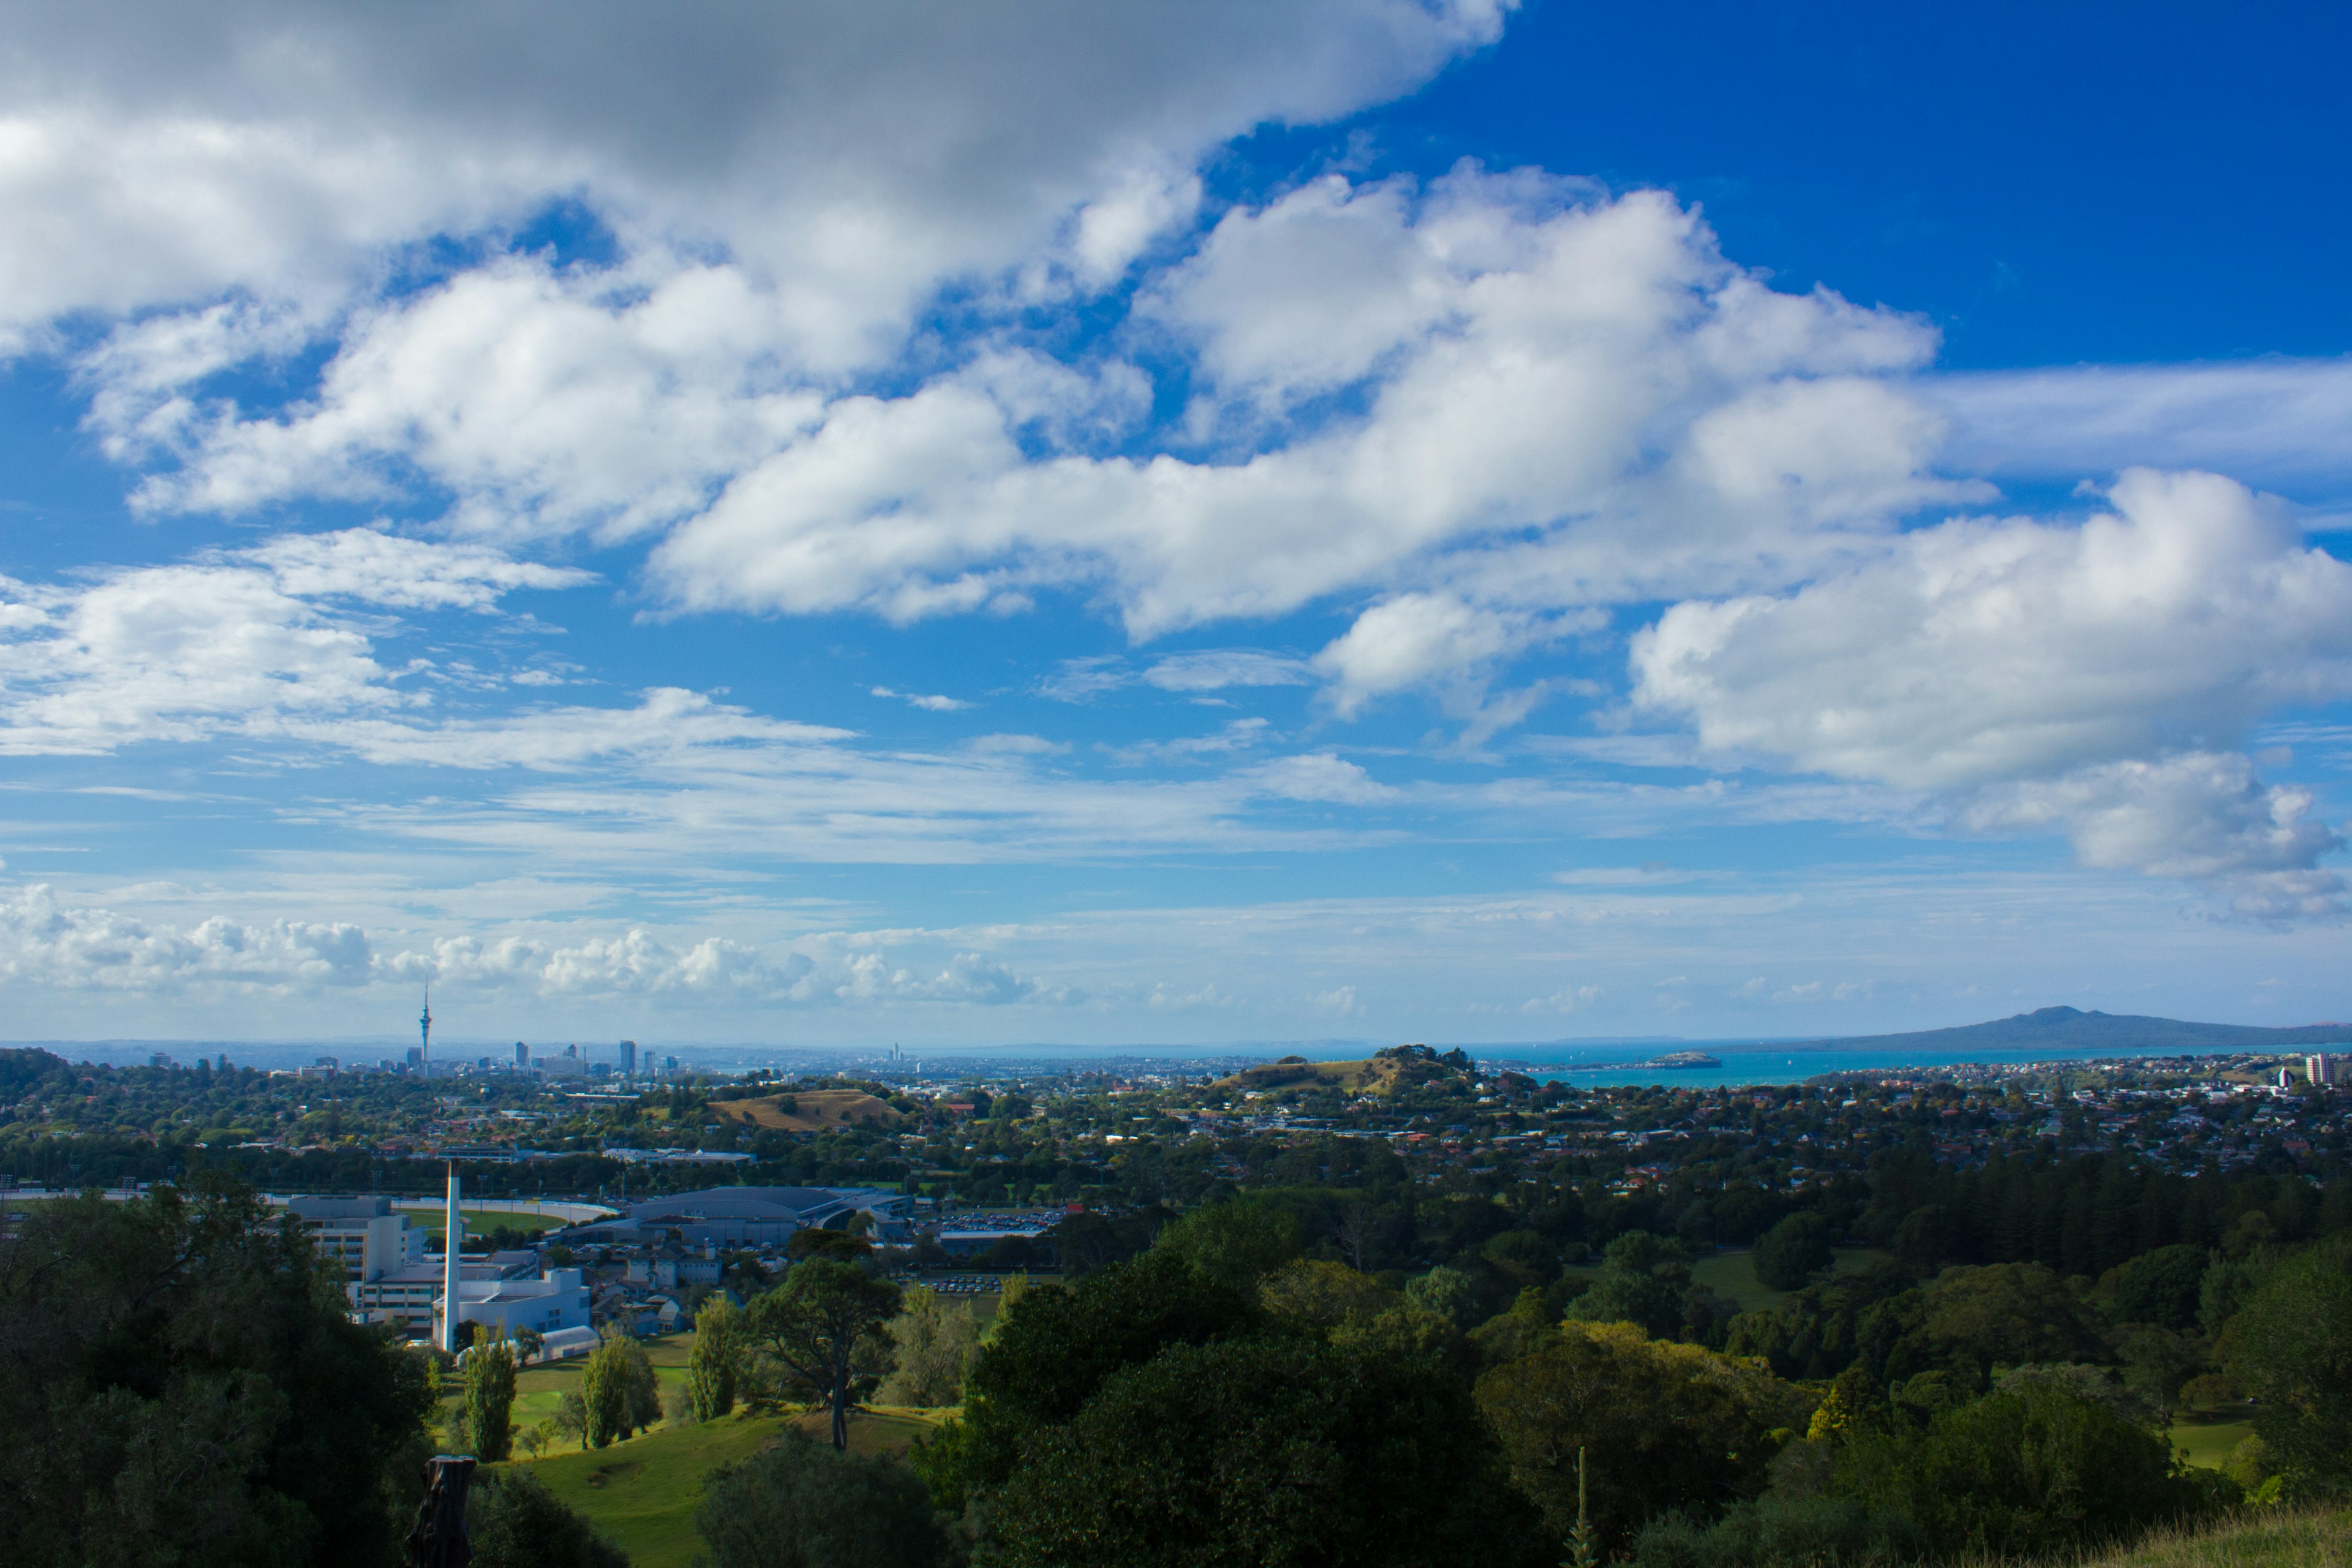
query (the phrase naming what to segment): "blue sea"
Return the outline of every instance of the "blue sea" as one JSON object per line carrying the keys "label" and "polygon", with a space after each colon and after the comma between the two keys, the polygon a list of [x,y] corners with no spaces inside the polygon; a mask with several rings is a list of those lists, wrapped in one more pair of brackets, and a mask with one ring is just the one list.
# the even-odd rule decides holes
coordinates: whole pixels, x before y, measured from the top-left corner
{"label": "blue sea", "polygon": [[[2111,1058],[2122,1054],[2114,1047],[2069,1049],[1944,1051],[1889,1051],[1811,1043],[1677,1040],[1538,1046],[1509,1045],[1464,1047],[1478,1061],[1518,1068],[1549,1068],[1530,1073],[1542,1081],[1561,1081],[1579,1086],[1656,1083],[1678,1087],[1706,1088],[1801,1083],[1818,1075],[1839,1072],[1913,1070],[1976,1063],[2011,1065]],[[1665,1069],[1576,1066],[1579,1062],[1623,1063],[1681,1051],[1699,1051],[1719,1058],[1721,1067]],[[2188,1061],[2193,1058],[2167,1056],[2160,1059]]]}

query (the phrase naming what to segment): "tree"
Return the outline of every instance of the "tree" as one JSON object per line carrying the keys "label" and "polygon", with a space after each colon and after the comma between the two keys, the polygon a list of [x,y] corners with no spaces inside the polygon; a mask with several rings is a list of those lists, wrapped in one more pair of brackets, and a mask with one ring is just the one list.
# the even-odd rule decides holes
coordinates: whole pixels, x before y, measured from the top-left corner
{"label": "tree", "polygon": [[583,1450],[588,1447],[589,1420],[584,1397],[580,1388],[564,1391],[560,1397],[556,1413],[550,1418],[554,1433],[579,1440]]}
{"label": "tree", "polygon": [[2158,1248],[2124,1264],[2116,1279],[2114,1294],[2116,1315],[2120,1321],[2152,1324],[2176,1331],[2191,1331],[2197,1326],[2200,1287],[2210,1258],[2206,1248],[2178,1244]]}
{"label": "tree", "polygon": [[[1475,1402],[1498,1436],[1517,1486],[1541,1508],[1550,1534],[1563,1538],[1576,1523],[1582,1479],[1592,1525],[1605,1542],[1621,1543],[1648,1517],[1676,1507],[1710,1509],[1761,1492],[1779,1442],[1772,1435],[1801,1425],[1809,1400],[1797,1390],[1753,1366],[1694,1346],[1645,1339],[1630,1324],[1567,1322],[1542,1350],[1485,1373],[1475,1384]],[[1588,1455],[1587,1475],[1580,1479],[1576,1461],[1580,1448]]]}
{"label": "tree", "polygon": [[581,1394],[584,1409],[584,1433],[586,1447],[600,1448],[626,1435],[628,1410],[627,1381],[629,1374],[625,1336],[615,1335],[604,1340],[589,1354],[583,1370]]}
{"label": "tree", "polygon": [[23,1205],[0,1234],[0,1536],[10,1568],[154,1563],[164,1549],[182,1568],[390,1563],[395,1530],[391,1506],[415,1495],[414,1456],[430,1405],[425,1363],[349,1320],[339,1271],[322,1265],[309,1237],[236,1184],[205,1176],[120,1204],[91,1196]]}
{"label": "tree", "polygon": [[1930,1353],[1974,1371],[1978,1389],[1985,1386],[1994,1365],[2105,1360],[2107,1354],[2104,1338],[2083,1307],[2051,1269],[2036,1264],[2004,1264],[1948,1269],[1926,1291],[1926,1314],[1921,1332]]}
{"label": "tree", "polygon": [[872,1278],[854,1263],[814,1257],[792,1268],[782,1285],[754,1300],[749,1312],[750,1333],[794,1376],[813,1389],[830,1409],[832,1443],[837,1450],[847,1447],[847,1413],[882,1372],[887,1347],[869,1342],[871,1332],[897,1314],[901,1294],[898,1286]]}
{"label": "tree", "polygon": [[1244,1290],[1298,1254],[1301,1225],[1295,1215],[1263,1202],[1241,1199],[1207,1205],[1185,1215],[1160,1233],[1155,1245],[1169,1250],[1206,1279]]}
{"label": "tree", "polygon": [[1567,1307],[1568,1316],[1585,1322],[1631,1322],[1654,1338],[1673,1333],[1682,1321],[1684,1300],[1692,1287],[1688,1255],[1679,1243],[1644,1231],[1630,1231],[1617,1237],[1604,1249],[1602,1271],[1591,1286]]}
{"label": "tree", "polygon": [[933,1568],[946,1560],[947,1541],[921,1480],[898,1460],[880,1456],[856,1456],[819,1446],[797,1431],[788,1430],[782,1443],[740,1464],[718,1469],[709,1477],[695,1522],[718,1568]]}
{"label": "tree", "polygon": [[805,1226],[793,1232],[787,1244],[787,1255],[794,1263],[817,1257],[853,1262],[869,1257],[873,1251],[872,1244],[864,1237],[848,1231],[814,1226]]}
{"label": "tree", "polygon": [[900,1313],[887,1327],[896,1350],[896,1368],[881,1387],[879,1396],[883,1403],[930,1407],[951,1405],[961,1402],[964,1382],[979,1342],[978,1326],[970,1302],[950,1302],[927,1286],[906,1291]]}
{"label": "tree", "polygon": [[472,1568],[628,1568],[627,1554],[598,1535],[584,1517],[563,1504],[526,1469],[477,1470],[467,1493],[467,1529],[473,1553]]}
{"label": "tree", "polygon": [[633,1436],[657,1424],[663,1417],[660,1384],[644,1345],[633,1337],[623,1339],[624,1436]]}
{"label": "tree", "polygon": [[1758,1279],[1770,1289],[1793,1290],[1802,1288],[1815,1271],[1829,1268],[1833,1260],[1832,1239],[1827,1222],[1818,1214],[1803,1210],[1780,1220],[1757,1240],[1749,1256]]}
{"label": "tree", "polygon": [[1253,1331],[1263,1317],[1255,1302],[1243,1291],[1196,1274],[1174,1250],[1155,1247],[1132,1259],[1098,1271],[1070,1287],[1039,1287],[1004,1300],[995,1326],[967,1379],[964,1421],[952,1446],[961,1487],[981,1493],[1004,1483],[1018,1467],[1023,1448],[1043,1427],[1069,1422],[1108,1378],[1175,1344],[1196,1343]]}
{"label": "tree", "polygon": [[1458,1381],[1418,1360],[1352,1354],[1306,1340],[1247,1339],[1172,1347],[1108,1379],[1069,1423],[1039,1430],[1021,1466],[992,1502],[999,1561],[1013,1568],[1250,1568],[1267,1563],[1343,1563],[1359,1568],[1459,1561],[1507,1564],[1543,1561],[1529,1509],[1510,1490],[1498,1456]]}
{"label": "tree", "polygon": [[2191,1519],[2215,1510],[2235,1487],[2210,1472],[2183,1472],[2165,1437],[2054,1379],[2028,1380],[1939,1415],[1925,1431],[1863,1432],[1839,1452],[1832,1491],[1914,1521],[1929,1553],[1940,1556],[2072,1557],[2161,1524]]}
{"label": "tree", "polygon": [[502,1337],[494,1340],[486,1325],[475,1324],[474,1342],[465,1359],[463,1419],[469,1448],[479,1460],[489,1464],[508,1458],[511,1441],[510,1413],[516,1392],[516,1360],[511,1343]]}
{"label": "tree", "polygon": [[2342,1493],[2352,1481],[2352,1276],[2343,1247],[2326,1245],[2283,1261],[2237,1313],[2226,1334],[2228,1368],[2258,1402],[2254,1426],[2263,1442],[2266,1461],[2293,1495],[2317,1496]]}
{"label": "tree", "polygon": [[745,1323],[743,1312],[722,1295],[705,1301],[695,1320],[695,1342],[689,1353],[688,1371],[688,1405],[696,1421],[721,1419],[734,1408]]}

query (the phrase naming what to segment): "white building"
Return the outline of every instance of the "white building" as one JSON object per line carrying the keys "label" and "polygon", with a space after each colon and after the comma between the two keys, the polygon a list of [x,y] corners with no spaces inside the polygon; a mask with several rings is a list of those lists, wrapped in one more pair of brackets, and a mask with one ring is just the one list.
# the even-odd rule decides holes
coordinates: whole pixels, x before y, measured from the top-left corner
{"label": "white building", "polygon": [[2306,1079],[2314,1086],[2328,1086],[2336,1083],[2340,1058],[2327,1054],[2312,1054],[2306,1059]]}
{"label": "white building", "polygon": [[423,1260],[427,1237],[406,1215],[394,1212],[389,1197],[294,1197],[288,1205],[325,1254],[340,1262],[352,1281],[374,1280]]}
{"label": "white building", "polygon": [[[589,1296],[583,1271],[576,1268],[550,1269],[538,1279],[460,1279],[458,1324],[483,1324],[496,1336],[510,1337],[526,1328],[543,1335],[590,1326]],[[436,1303],[436,1339],[440,1333],[440,1306]]]}

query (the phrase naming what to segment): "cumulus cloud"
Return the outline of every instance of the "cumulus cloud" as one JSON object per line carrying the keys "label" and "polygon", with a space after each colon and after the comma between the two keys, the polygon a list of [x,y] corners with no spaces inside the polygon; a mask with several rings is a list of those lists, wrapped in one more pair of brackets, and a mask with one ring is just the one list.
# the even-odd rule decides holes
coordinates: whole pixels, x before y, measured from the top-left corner
{"label": "cumulus cloud", "polygon": [[800,1006],[850,1006],[891,1003],[1062,1005],[1083,1000],[1083,993],[1022,975],[977,952],[956,952],[936,969],[820,941],[816,952],[761,951],[714,935],[677,945],[642,927],[566,943],[530,934],[445,936],[421,947],[383,953],[359,924],[278,921],[256,925],[216,915],[188,927],[142,921],[100,907],[68,903],[44,883],[0,890],[0,984],[69,992],[100,991],[164,995],[196,990],[295,994],[387,984],[560,999],[655,997],[689,1005],[751,1002]]}
{"label": "cumulus cloud", "polygon": [[1177,12],[1056,3],[1003,11],[947,4],[881,11],[806,5],[659,16],[624,9],[565,16],[446,4],[329,11],[263,1],[199,16],[162,5],[100,19],[79,5],[35,4],[12,12],[12,47],[0,70],[0,300],[18,333],[70,310],[121,311],[231,293],[331,302],[389,247],[520,224],[557,198],[582,201],[633,248],[674,240],[734,253],[779,302],[783,341],[801,362],[839,366],[877,353],[921,297],[947,279],[993,272],[1060,247],[1066,271],[1098,285],[1186,206],[1190,166],[1212,146],[1266,121],[1316,122],[1392,95],[1499,34],[1503,6],[1493,0],[1312,0],[1298,5],[1212,5]]}
{"label": "cumulus cloud", "polygon": [[515,562],[487,549],[435,544],[358,528],[331,534],[281,536],[246,551],[210,555],[189,563],[105,572],[88,584],[45,587],[0,579],[0,752],[100,752],[140,742],[200,740],[217,734],[286,735],[317,719],[415,707],[422,698],[394,684],[397,671],[378,663],[369,631],[320,599],[393,608],[486,608],[505,592],[522,587],[560,588],[592,580],[587,573]]}
{"label": "cumulus cloud", "polygon": [[2352,565],[2305,546],[2276,508],[2218,476],[2131,470],[2108,493],[2112,508],[2073,528],[2025,521],[1958,521],[1902,536],[1877,561],[1786,595],[1677,605],[1635,639],[1632,658],[1638,703],[1690,719],[1704,747],[1780,758],[1811,772],[1969,795],[1960,818],[1971,827],[2063,826],[2085,863],[2216,882],[2249,912],[2307,912],[2330,907],[2337,884],[2316,862],[2342,841],[2309,818],[2309,796],[2259,785],[2245,757],[2224,754],[2268,708],[2352,696]]}
{"label": "cumulus cloud", "polygon": [[2074,528],[2020,521],[1958,521],[1901,536],[1875,562],[1785,595],[1677,605],[1635,639],[1631,658],[1639,703],[1693,720],[1703,745],[1783,756],[1804,769],[1911,786],[1965,787],[2177,749],[2235,744],[2256,715],[2276,703],[2352,695],[2352,566],[2303,544],[2289,523],[2242,486],[2211,475],[2131,471],[2109,492],[2113,507]]}
{"label": "cumulus cloud", "polygon": [[2067,832],[2084,865],[2212,883],[2239,914],[2279,921],[2342,914],[2347,907],[2343,876],[2318,864],[2323,858],[2346,848],[2344,837],[2310,815],[2315,801],[2306,790],[2263,784],[2245,756],[2193,752],[2150,762],[2124,762],[2081,770],[2053,780],[2022,782],[1985,793],[1964,807],[1959,819],[1969,829],[1995,832],[2057,826]]}

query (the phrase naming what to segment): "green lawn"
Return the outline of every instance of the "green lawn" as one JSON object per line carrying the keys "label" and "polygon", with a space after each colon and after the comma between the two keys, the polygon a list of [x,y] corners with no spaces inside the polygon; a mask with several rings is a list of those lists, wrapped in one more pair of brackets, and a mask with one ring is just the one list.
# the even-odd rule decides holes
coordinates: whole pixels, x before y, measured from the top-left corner
{"label": "green lawn", "polygon": [[[1788,1299],[1788,1293],[1772,1290],[1756,1279],[1749,1252],[1745,1250],[1719,1253],[1699,1259],[1693,1267],[1694,1282],[1705,1285],[1735,1302],[1742,1312],[1774,1306]],[[1852,1272],[1890,1255],[1871,1248],[1839,1248],[1835,1254],[1833,1272]]]}
{"label": "green lawn", "polygon": [[2252,1419],[2242,1415],[2223,1420],[2195,1413],[2184,1413],[2171,1426],[2169,1436],[2190,1465],[2221,1469],[2239,1443],[2252,1433]]}
{"label": "green lawn", "polygon": [[[705,1476],[720,1465],[740,1461],[773,1443],[788,1424],[823,1440],[828,1429],[825,1415],[815,1411],[789,1416],[734,1417],[703,1426],[666,1426],[599,1451],[568,1451],[528,1462],[532,1474],[626,1552],[636,1568],[688,1568],[703,1547],[692,1523]],[[849,1445],[856,1453],[902,1452],[935,1422],[931,1414],[886,1409],[853,1414]]]}

